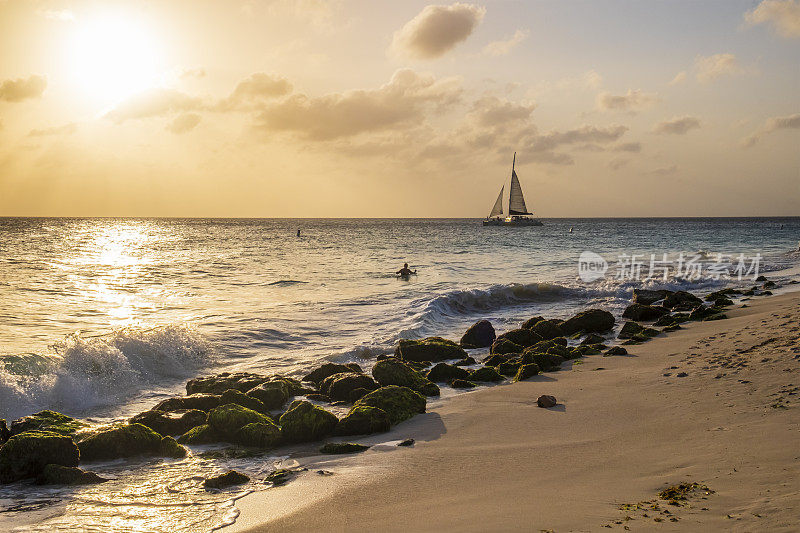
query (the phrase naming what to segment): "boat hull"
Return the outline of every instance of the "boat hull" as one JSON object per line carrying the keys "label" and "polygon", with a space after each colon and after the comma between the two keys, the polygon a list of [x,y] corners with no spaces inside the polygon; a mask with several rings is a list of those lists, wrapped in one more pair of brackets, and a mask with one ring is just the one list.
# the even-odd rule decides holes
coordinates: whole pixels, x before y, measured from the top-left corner
{"label": "boat hull", "polygon": [[516,217],[512,218],[496,218],[483,220],[483,226],[519,227],[528,226],[543,226],[543,223],[537,219],[531,218]]}

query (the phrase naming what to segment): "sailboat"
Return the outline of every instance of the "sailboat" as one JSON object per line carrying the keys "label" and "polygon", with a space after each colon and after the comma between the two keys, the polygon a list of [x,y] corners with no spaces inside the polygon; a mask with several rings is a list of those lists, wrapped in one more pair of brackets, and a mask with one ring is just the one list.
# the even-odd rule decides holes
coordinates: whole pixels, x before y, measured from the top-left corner
{"label": "sailboat", "polygon": [[501,187],[501,190],[487,218],[483,220],[483,226],[541,226],[544,224],[537,219],[532,217],[533,213],[528,212],[520,183],[515,171],[515,163],[516,153],[513,154],[512,166],[511,181],[507,216],[503,216],[503,196],[505,184]]}

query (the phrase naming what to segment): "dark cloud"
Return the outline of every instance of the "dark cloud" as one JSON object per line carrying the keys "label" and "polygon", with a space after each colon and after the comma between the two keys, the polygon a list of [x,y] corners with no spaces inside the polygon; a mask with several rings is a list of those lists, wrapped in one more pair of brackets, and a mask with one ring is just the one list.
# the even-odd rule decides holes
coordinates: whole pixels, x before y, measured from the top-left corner
{"label": "dark cloud", "polygon": [[4,80],[0,85],[0,101],[4,100],[10,102],[20,102],[27,99],[40,98],[47,86],[47,81],[45,77],[36,75],[31,75],[30,77]]}
{"label": "dark cloud", "polygon": [[681,117],[675,117],[669,120],[663,121],[656,124],[653,129],[654,133],[663,134],[668,134],[683,135],[693,129],[697,129],[701,127],[701,123],[698,118],[690,116],[685,116]]}
{"label": "dark cloud", "polygon": [[449,6],[439,5],[428,5],[415,17],[394,34],[392,48],[396,52],[413,58],[426,59],[440,57],[453,48],[459,43],[467,39],[481,22],[486,12],[485,8],[469,4],[455,3]]}
{"label": "dark cloud", "polygon": [[637,153],[641,151],[642,147],[641,143],[637,142],[629,142],[627,143],[621,143],[612,147],[612,151],[619,152],[626,152]]}

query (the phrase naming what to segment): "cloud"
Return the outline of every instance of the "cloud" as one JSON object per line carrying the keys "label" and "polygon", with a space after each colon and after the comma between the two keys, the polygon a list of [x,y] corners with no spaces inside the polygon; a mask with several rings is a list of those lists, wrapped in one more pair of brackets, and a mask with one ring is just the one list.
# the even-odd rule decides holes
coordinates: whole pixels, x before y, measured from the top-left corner
{"label": "cloud", "polygon": [[687,77],[687,75],[686,71],[680,71],[669,83],[670,86],[674,86],[682,83],[686,81]]}
{"label": "cloud", "polygon": [[481,22],[486,12],[485,8],[469,4],[455,3],[449,6],[439,5],[428,5],[415,17],[394,34],[393,41],[391,47],[396,53],[418,59],[430,59],[442,56],[461,42],[467,39]]}
{"label": "cloud", "polygon": [[157,88],[144,91],[130,98],[107,113],[105,117],[119,124],[131,119],[140,119],[199,109],[203,105],[199,98],[189,96],[177,90],[161,88]]}
{"label": "cloud", "polygon": [[45,77],[36,75],[32,75],[28,78],[8,79],[3,81],[0,85],[0,101],[4,100],[10,102],[20,102],[27,99],[36,98],[40,98],[47,86],[47,81]]}
{"label": "cloud", "polygon": [[263,73],[255,73],[238,83],[233,92],[226,98],[219,102],[218,107],[222,111],[246,107],[250,104],[257,103],[267,99],[271,99],[289,94],[292,90],[292,85],[289,81],[282,77],[274,76]]}
{"label": "cloud", "polygon": [[478,126],[488,127],[502,125],[506,125],[515,121],[527,121],[536,107],[535,103],[524,104],[520,103],[514,103],[491,96],[481,98],[474,102],[471,114]]}
{"label": "cloud", "polygon": [[659,101],[657,95],[653,94],[645,93],[640,90],[629,89],[624,95],[615,95],[605,92],[598,94],[596,103],[599,110],[604,111],[609,111],[614,110],[623,111],[636,112],[649,107]]}
{"label": "cloud", "polygon": [[697,80],[702,83],[709,83],[714,81],[721,77],[730,76],[737,76],[745,73],[745,69],[740,66],[735,55],[728,53],[723,53],[710,56],[698,55],[695,60],[694,68]]}
{"label": "cloud", "polygon": [[637,153],[641,151],[642,147],[641,143],[637,142],[630,142],[628,143],[622,143],[612,147],[612,151],[619,152],[624,152]]}
{"label": "cloud", "polygon": [[175,134],[181,134],[189,132],[199,124],[201,120],[201,116],[196,113],[183,113],[174,118],[166,127],[167,130]]}
{"label": "cloud", "polygon": [[69,123],[61,126],[39,129],[31,129],[27,136],[37,137],[44,136],[71,135],[77,131],[77,123]]}
{"label": "cloud", "polygon": [[786,38],[800,38],[800,0],[764,0],[754,9],[745,14],[745,19],[750,25],[763,24],[767,24],[779,35]]}
{"label": "cloud", "polygon": [[61,10],[55,9],[42,9],[37,11],[37,14],[46,18],[54,20],[65,21],[71,21],[75,20],[75,16],[70,10],[66,9]]}
{"label": "cloud", "polygon": [[623,167],[627,165],[630,161],[630,159],[617,157],[608,162],[608,167],[613,170],[618,170]]}
{"label": "cloud", "polygon": [[363,133],[405,128],[421,123],[429,112],[440,112],[461,100],[461,82],[452,78],[438,80],[432,76],[419,74],[408,68],[396,71],[389,82],[378,89],[347,91],[313,98],[303,94],[295,94],[279,102],[266,105],[257,118],[256,129],[271,132],[280,131],[293,132],[304,138],[321,141],[353,136]]}
{"label": "cloud", "polygon": [[777,130],[786,129],[800,129],[800,113],[780,117],[773,117],[766,120],[763,125],[747,138],[742,141],[743,147],[751,147],[759,143],[764,136]]}
{"label": "cloud", "polygon": [[178,75],[180,79],[187,79],[192,78],[199,79],[205,77],[207,73],[204,68],[184,68]]}
{"label": "cloud", "polygon": [[518,29],[512,36],[507,39],[488,43],[483,49],[483,54],[490,56],[501,56],[509,54],[515,47],[526,39],[529,35],[529,30],[520,30]]}
{"label": "cloud", "polygon": [[649,170],[649,174],[660,176],[665,176],[670,175],[676,173],[678,169],[677,165],[671,165],[669,166],[656,168],[650,171]]}
{"label": "cloud", "polygon": [[692,129],[696,129],[701,127],[701,121],[695,117],[689,116],[684,116],[682,117],[677,117],[657,123],[654,127],[652,132],[659,134],[668,134],[683,135]]}

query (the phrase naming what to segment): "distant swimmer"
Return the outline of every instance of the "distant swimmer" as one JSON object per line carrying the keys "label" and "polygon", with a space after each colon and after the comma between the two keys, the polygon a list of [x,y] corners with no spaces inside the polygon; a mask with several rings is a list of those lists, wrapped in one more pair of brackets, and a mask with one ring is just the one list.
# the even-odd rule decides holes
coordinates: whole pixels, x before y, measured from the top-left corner
{"label": "distant swimmer", "polygon": [[573,227],[570,227],[569,232],[569,233],[573,233]]}
{"label": "distant swimmer", "polygon": [[408,263],[405,263],[403,267],[398,271],[395,273],[401,277],[406,278],[413,274],[416,275],[416,270],[413,271],[409,269],[409,267]]}
{"label": "distant swimmer", "polygon": [[301,231],[299,228],[297,231],[297,237],[301,237]]}

